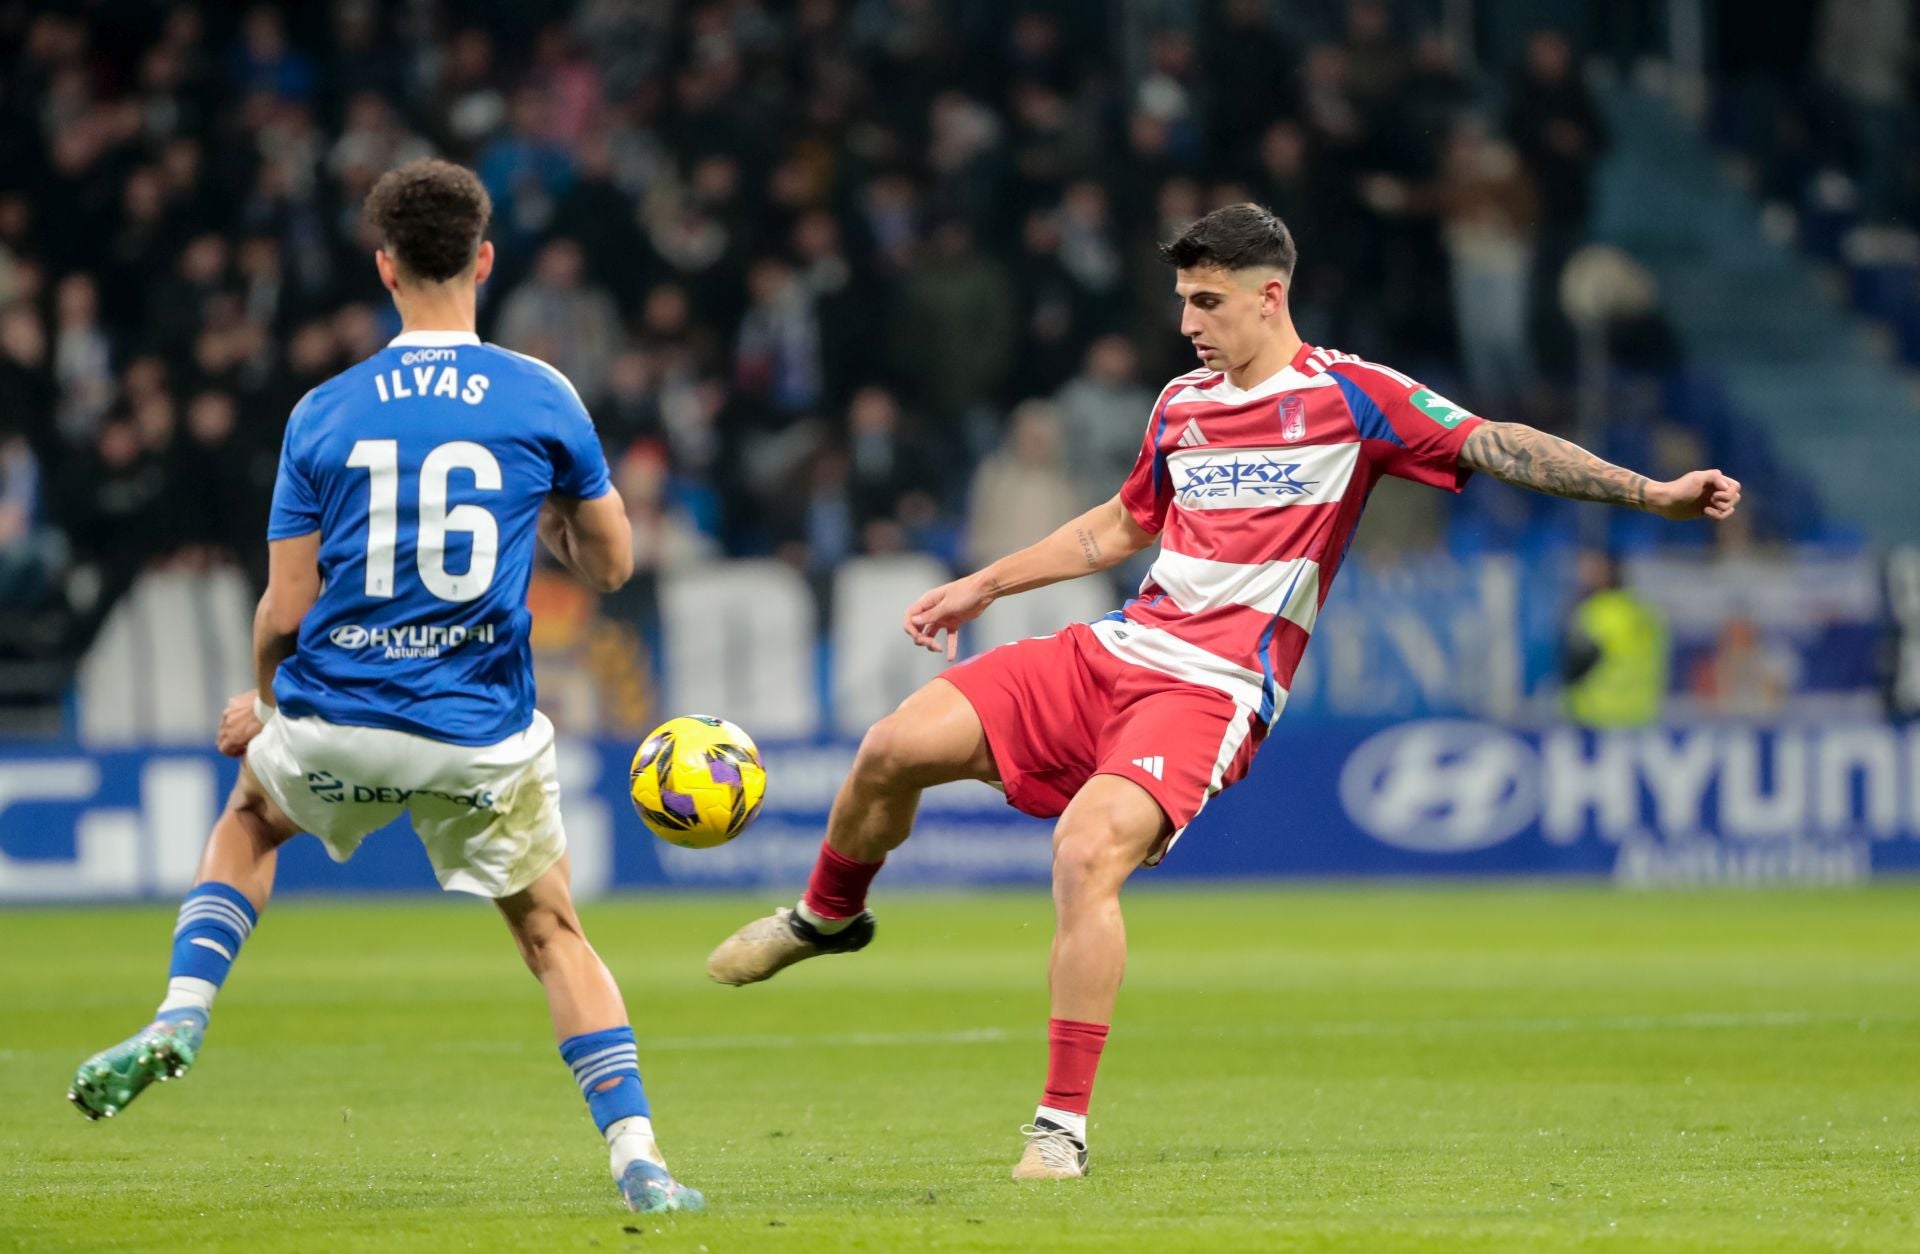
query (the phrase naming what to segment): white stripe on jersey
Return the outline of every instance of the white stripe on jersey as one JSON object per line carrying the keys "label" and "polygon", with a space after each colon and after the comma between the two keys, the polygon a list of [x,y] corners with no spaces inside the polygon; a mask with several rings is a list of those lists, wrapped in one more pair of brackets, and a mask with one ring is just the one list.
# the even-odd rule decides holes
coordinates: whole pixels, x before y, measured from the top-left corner
{"label": "white stripe on jersey", "polygon": [[1336,503],[1342,500],[1357,465],[1361,446],[1356,440],[1337,444],[1269,447],[1211,446],[1173,451],[1165,457],[1174,503],[1186,510],[1262,508]]}
{"label": "white stripe on jersey", "polygon": [[1287,392],[1327,386],[1337,386],[1337,379],[1315,375],[1306,375],[1288,365],[1252,388],[1243,390],[1224,380],[1205,388],[1190,383],[1180,388],[1169,404],[1179,404],[1196,401],[1217,403],[1223,405],[1238,405]]}
{"label": "white stripe on jersey", "polygon": [[[1250,710],[1259,710],[1263,698],[1265,677],[1175,636],[1171,632],[1130,622],[1105,619],[1091,624],[1091,629],[1109,651],[1126,661],[1185,681],[1220,691]],[[1275,684],[1276,715],[1286,699],[1286,690]]]}
{"label": "white stripe on jersey", "polygon": [[1350,357],[1345,363],[1384,375],[1410,390],[1416,389],[1421,386],[1413,379],[1389,367],[1354,357]]}
{"label": "white stripe on jersey", "polygon": [[1163,549],[1147,577],[1165,591],[1180,609],[1190,615],[1235,604],[1282,616],[1310,633],[1316,619],[1319,600],[1320,571],[1318,562],[1305,558],[1242,565],[1201,558]]}

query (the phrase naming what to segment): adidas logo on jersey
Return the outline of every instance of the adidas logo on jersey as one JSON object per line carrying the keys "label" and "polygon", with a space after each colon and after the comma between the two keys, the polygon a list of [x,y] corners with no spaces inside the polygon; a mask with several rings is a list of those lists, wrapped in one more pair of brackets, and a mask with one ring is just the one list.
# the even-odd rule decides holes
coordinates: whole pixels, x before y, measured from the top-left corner
{"label": "adidas logo on jersey", "polygon": [[1198,426],[1196,420],[1190,419],[1177,442],[1179,446],[1189,448],[1207,443],[1206,438]]}
{"label": "adidas logo on jersey", "polygon": [[1163,756],[1155,755],[1132,760],[1131,764],[1141,769],[1151,775],[1157,780],[1163,780],[1164,760]]}

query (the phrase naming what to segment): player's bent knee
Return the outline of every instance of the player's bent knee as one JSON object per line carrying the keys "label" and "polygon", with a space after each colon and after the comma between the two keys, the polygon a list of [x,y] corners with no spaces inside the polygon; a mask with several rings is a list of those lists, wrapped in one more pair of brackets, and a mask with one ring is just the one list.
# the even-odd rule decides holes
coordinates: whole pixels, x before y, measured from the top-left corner
{"label": "player's bent knee", "polygon": [[910,786],[914,778],[926,766],[917,735],[901,712],[897,711],[872,725],[863,738],[856,756],[854,771],[866,785],[882,787]]}
{"label": "player's bent knee", "polygon": [[1116,893],[1139,861],[1114,827],[1094,820],[1064,818],[1056,829],[1053,852],[1053,880],[1057,896],[1076,896],[1089,893],[1100,895]]}

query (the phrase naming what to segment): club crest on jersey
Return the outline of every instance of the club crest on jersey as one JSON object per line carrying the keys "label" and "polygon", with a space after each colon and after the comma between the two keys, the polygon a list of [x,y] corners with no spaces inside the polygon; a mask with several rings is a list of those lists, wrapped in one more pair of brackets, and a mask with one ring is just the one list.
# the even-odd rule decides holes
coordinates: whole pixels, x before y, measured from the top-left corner
{"label": "club crest on jersey", "polygon": [[1279,413],[1281,421],[1281,439],[1287,442],[1296,442],[1304,438],[1306,431],[1305,407],[1303,398],[1297,393],[1289,393],[1281,398],[1279,404]]}

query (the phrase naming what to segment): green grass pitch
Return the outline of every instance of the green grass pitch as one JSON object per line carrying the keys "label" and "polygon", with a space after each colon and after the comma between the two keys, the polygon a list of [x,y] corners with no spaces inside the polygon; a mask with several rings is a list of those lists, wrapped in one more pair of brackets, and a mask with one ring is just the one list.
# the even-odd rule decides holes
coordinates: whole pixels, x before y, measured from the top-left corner
{"label": "green grass pitch", "polygon": [[1050,1249],[1248,1250],[1876,1250],[1920,1247],[1920,883],[1849,892],[1618,893],[1598,888],[1135,890],[1129,902],[1134,958],[1095,1097],[1094,1174],[1085,1181],[1022,1187],[1006,1179],[1042,1078],[1049,907],[1045,894],[879,895],[880,937],[866,953],[814,962],[745,991],[709,986],[701,968],[707,948],[772,898],[624,897],[587,910],[587,928],[625,987],[663,1143],[677,1172],[709,1193],[710,1214],[641,1219],[620,1209],[600,1144],[549,1038],[543,1003],[488,907],[465,899],[343,906],[290,900],[271,908],[226,989],[199,1067],[110,1122],[87,1124],[62,1099],[74,1064],[139,1025],[160,992],[171,913],[162,909],[7,909],[0,922],[0,1249],[469,1250]]}

